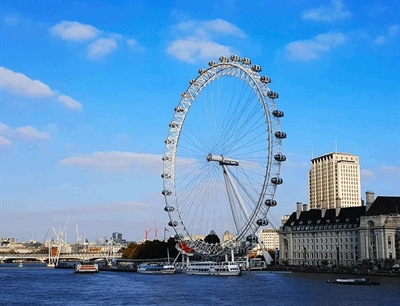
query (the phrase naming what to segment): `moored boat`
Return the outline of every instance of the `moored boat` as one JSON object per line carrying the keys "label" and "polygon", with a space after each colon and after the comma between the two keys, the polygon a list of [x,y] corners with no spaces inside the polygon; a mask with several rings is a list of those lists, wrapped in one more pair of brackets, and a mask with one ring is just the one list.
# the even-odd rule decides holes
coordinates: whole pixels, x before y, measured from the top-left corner
{"label": "moored boat", "polygon": [[146,274],[172,274],[176,272],[175,266],[168,264],[149,263],[145,263],[138,266],[137,272],[139,273]]}
{"label": "moored boat", "polygon": [[75,267],[75,273],[98,273],[99,271],[98,264],[84,263],[78,263]]}
{"label": "moored boat", "polygon": [[224,276],[236,276],[241,275],[241,271],[238,264],[234,262],[221,262],[206,261],[202,262],[192,262],[188,263],[186,270],[186,274],[193,275],[203,275]]}
{"label": "moored boat", "polygon": [[367,278],[340,278],[342,279],[337,279],[334,281],[327,280],[328,283],[340,284],[347,285],[380,285],[380,282],[373,279]]}

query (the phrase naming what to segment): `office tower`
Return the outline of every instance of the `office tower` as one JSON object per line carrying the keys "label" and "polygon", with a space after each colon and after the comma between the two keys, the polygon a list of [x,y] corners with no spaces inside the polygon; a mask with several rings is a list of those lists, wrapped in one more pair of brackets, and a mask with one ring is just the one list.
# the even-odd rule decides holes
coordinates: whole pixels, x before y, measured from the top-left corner
{"label": "office tower", "polygon": [[324,155],[311,159],[311,168],[309,171],[309,201],[310,209],[326,209],[342,207],[350,207],[361,206],[361,195],[360,172],[359,157],[348,153],[336,153],[338,152]]}

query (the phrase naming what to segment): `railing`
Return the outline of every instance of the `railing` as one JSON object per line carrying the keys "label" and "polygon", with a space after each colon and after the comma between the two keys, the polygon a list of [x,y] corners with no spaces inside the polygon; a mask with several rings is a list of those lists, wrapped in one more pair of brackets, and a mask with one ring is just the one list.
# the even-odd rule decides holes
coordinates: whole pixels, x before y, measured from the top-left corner
{"label": "railing", "polygon": [[[59,255],[59,259],[67,259],[86,260],[102,258],[121,258],[121,254],[99,253],[62,253]],[[28,253],[26,254],[0,254],[0,261],[15,260],[31,259],[35,259],[41,261],[47,261],[49,258],[49,254],[36,254]]]}

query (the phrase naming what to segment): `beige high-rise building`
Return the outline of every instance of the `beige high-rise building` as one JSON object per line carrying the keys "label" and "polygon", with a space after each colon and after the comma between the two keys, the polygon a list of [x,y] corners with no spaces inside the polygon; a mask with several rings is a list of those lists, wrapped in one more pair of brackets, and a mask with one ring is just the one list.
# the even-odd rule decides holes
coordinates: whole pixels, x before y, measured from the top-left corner
{"label": "beige high-rise building", "polygon": [[271,249],[274,250],[279,247],[279,236],[277,230],[272,228],[269,228],[265,229],[261,229],[258,234],[259,238],[262,242],[263,243],[263,247],[267,250]]}
{"label": "beige high-rise building", "polygon": [[330,153],[311,159],[311,168],[309,171],[309,204],[311,209],[328,209],[342,207],[353,207],[362,205],[361,198],[360,168],[359,157],[348,153]]}

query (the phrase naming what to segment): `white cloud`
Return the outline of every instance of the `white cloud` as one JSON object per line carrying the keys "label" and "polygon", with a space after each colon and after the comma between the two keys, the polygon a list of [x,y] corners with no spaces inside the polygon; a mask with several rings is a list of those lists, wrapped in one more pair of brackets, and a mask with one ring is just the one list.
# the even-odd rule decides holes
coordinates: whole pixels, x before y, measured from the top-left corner
{"label": "white cloud", "polygon": [[4,67],[0,67],[0,88],[6,89],[12,93],[15,94],[27,97],[50,97],[55,95],[52,91],[49,86],[37,80],[33,80],[21,73],[17,73],[10,70]]}
{"label": "white cloud", "polygon": [[88,57],[92,59],[97,59],[102,58],[106,56],[112,52],[117,49],[117,44],[115,40],[111,38],[102,38],[97,40],[89,45],[88,53]]}
{"label": "white cloud", "polygon": [[128,39],[127,41],[127,45],[131,47],[133,47],[137,46],[138,43],[137,42],[135,39]]}
{"label": "white cloud", "polygon": [[326,5],[321,5],[320,7],[303,12],[303,19],[313,20],[315,21],[332,22],[338,20],[345,19],[351,17],[350,11],[344,9],[342,2],[337,0],[333,0],[330,4]]}
{"label": "white cloud", "polygon": [[4,123],[0,122],[0,134],[5,135],[11,135],[12,133],[12,129],[6,125]]}
{"label": "white cloud", "polygon": [[399,35],[400,31],[400,25],[396,24],[397,25],[393,25],[389,26],[388,30],[388,34],[390,37],[394,37]]}
{"label": "white cloud", "polygon": [[98,29],[90,25],[84,24],[74,21],[62,21],[51,28],[50,31],[54,36],[57,36],[65,40],[78,41],[82,41],[95,39],[100,33]]}
{"label": "white cloud", "polygon": [[82,110],[82,104],[70,97],[62,94],[61,93],[58,97],[58,101],[66,106],[67,108],[77,110]]}
{"label": "white cloud", "polygon": [[123,171],[128,169],[129,167],[134,166],[147,172],[152,171],[162,173],[162,156],[151,154],[145,154],[129,152],[111,151],[107,151],[105,152],[95,152],[89,155],[78,155],[61,160],[61,164],[69,166],[73,166],[112,171]]}
{"label": "white cloud", "polygon": [[229,36],[233,38],[246,38],[246,33],[234,25],[222,19],[216,19],[209,21],[199,21],[201,22],[190,21],[182,22],[174,27],[175,33],[178,37],[170,43],[166,50],[168,54],[185,62],[194,62],[200,60],[205,60],[213,58],[217,58],[222,55],[229,55],[236,52],[233,48],[225,44],[222,44],[217,41],[221,36],[225,39]]}
{"label": "white cloud", "polygon": [[142,50],[137,41],[131,38],[127,38],[120,34],[116,33],[107,33],[98,29],[92,25],[84,24],[74,21],[63,21],[50,28],[50,32],[55,36],[65,40],[82,43],[91,43],[84,46],[87,47],[87,57],[92,60],[102,59],[114,51],[118,49],[118,43],[122,41],[127,44],[125,46],[138,50]]}
{"label": "white cloud", "polygon": [[231,47],[222,45],[212,41],[206,41],[197,39],[192,37],[192,38],[177,40],[171,43],[167,50],[168,54],[169,54],[185,62],[194,62],[198,60],[201,60],[213,58],[217,58],[222,55],[227,55],[235,53]]}
{"label": "white cloud", "polygon": [[35,128],[31,126],[23,126],[15,129],[15,134],[17,137],[27,141],[39,141],[48,140],[50,139],[50,135],[48,133],[39,131]]}
{"label": "white cloud", "polygon": [[376,45],[382,45],[386,43],[392,39],[398,36],[400,32],[400,27],[397,23],[396,25],[393,25],[389,26],[385,34],[379,35],[374,39],[373,43]]}
{"label": "white cloud", "polygon": [[400,195],[400,165],[394,166],[383,164],[379,165],[379,166],[361,170],[361,178],[363,189],[368,190],[372,190],[378,195]]}
{"label": "white cloud", "polygon": [[31,98],[44,98],[57,97],[58,101],[65,105],[67,108],[75,110],[81,110],[83,106],[79,102],[67,96],[58,93],[54,91],[47,85],[38,80],[33,80],[21,73],[18,73],[8,69],[0,66],[0,89],[8,90],[11,93],[20,96]]}
{"label": "white cloud", "polygon": [[380,35],[376,37],[373,43],[376,45],[380,45],[385,44],[386,40],[386,37],[382,35]]}
{"label": "white cloud", "polygon": [[222,19],[215,19],[217,20],[207,21],[209,22],[204,22],[204,28],[208,30],[212,33],[219,33],[225,35],[231,35],[237,37],[246,37],[246,33],[234,25]]}
{"label": "white cloud", "polygon": [[8,147],[12,145],[11,141],[8,139],[0,135],[0,147]]}
{"label": "white cloud", "polygon": [[368,169],[363,169],[365,170],[361,170],[360,173],[361,179],[372,179],[374,177],[374,173],[373,171]]}
{"label": "white cloud", "polygon": [[20,20],[17,16],[13,15],[9,15],[9,16],[4,17],[4,23],[7,25],[12,26],[20,24]]}
{"label": "white cloud", "polygon": [[[42,132],[31,126],[23,126],[13,129],[5,124],[0,122],[0,129],[1,145],[3,146],[7,145],[10,146],[12,141],[7,138],[31,142],[44,141],[48,140],[52,137],[46,132]],[[3,137],[7,136],[8,138]]]}
{"label": "white cloud", "polygon": [[345,43],[346,39],[345,35],[338,33],[328,32],[330,33],[320,34],[309,40],[296,41],[288,44],[286,47],[286,51],[290,59],[296,61],[308,61],[313,60],[319,58],[321,54],[325,53],[338,46]]}

